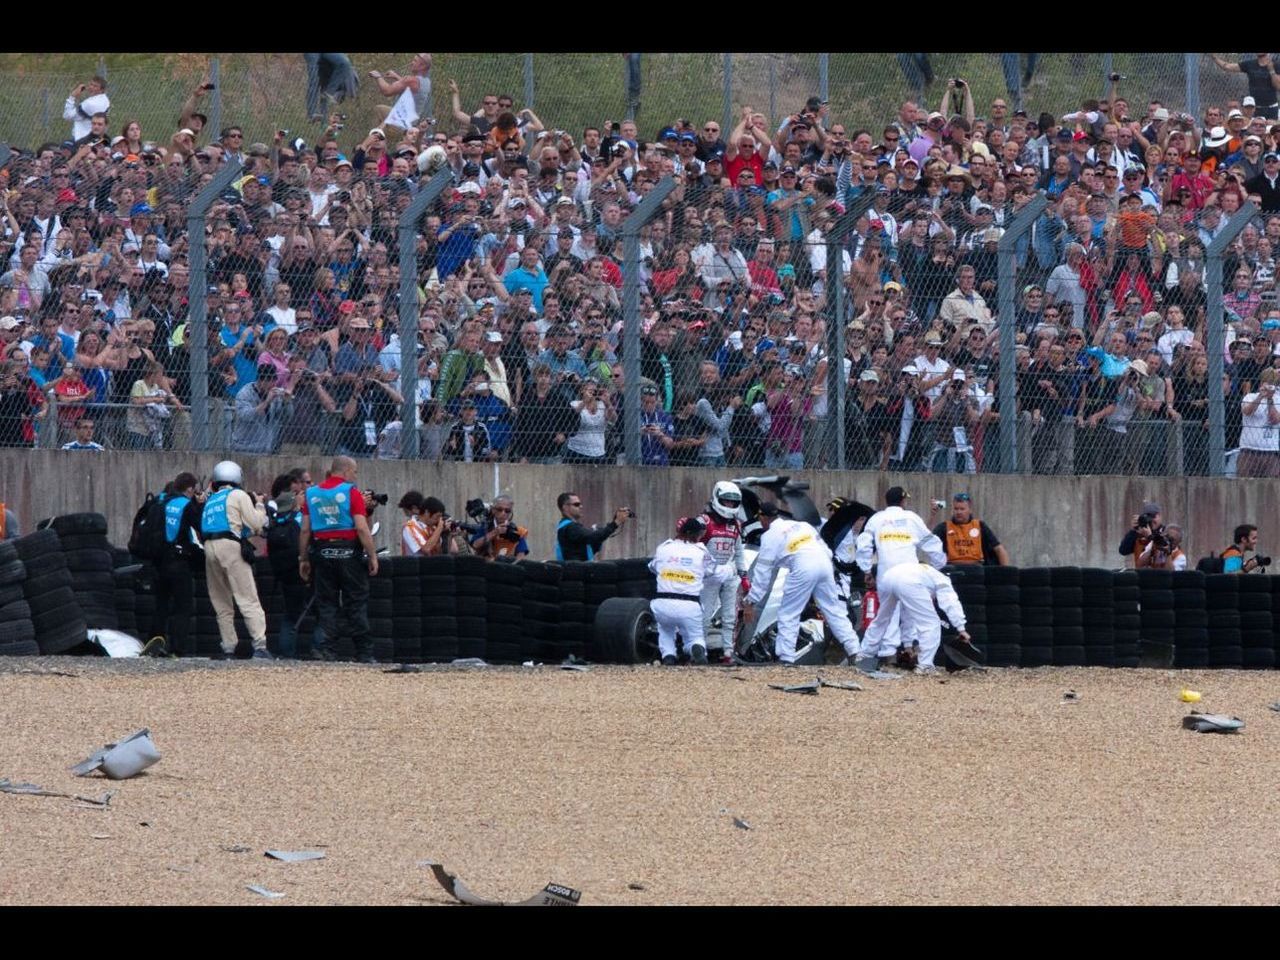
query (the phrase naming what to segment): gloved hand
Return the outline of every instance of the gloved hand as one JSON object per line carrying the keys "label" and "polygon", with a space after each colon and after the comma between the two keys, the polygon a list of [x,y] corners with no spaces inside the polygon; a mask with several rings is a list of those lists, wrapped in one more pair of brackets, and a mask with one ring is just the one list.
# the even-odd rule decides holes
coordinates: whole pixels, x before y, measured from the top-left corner
{"label": "gloved hand", "polygon": [[750,578],[743,573],[740,580],[741,588],[744,596],[750,594],[751,584]]}

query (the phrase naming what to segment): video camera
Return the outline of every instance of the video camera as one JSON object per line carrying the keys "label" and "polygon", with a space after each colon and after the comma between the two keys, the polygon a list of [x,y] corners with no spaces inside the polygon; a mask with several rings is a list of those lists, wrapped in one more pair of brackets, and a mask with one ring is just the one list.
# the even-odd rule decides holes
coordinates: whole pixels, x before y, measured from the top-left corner
{"label": "video camera", "polygon": [[[460,524],[459,526],[474,535],[487,533],[490,526],[493,522],[492,504],[478,498],[474,498],[465,502],[464,509],[468,517],[478,522],[474,525]],[[501,536],[502,539],[515,543],[520,540],[520,536],[515,527],[513,519],[509,516],[507,520],[507,528]]]}
{"label": "video camera", "polygon": [[379,494],[372,488],[368,488],[362,491],[366,501],[366,516],[371,516],[378,506],[386,506],[390,497],[386,493]]}

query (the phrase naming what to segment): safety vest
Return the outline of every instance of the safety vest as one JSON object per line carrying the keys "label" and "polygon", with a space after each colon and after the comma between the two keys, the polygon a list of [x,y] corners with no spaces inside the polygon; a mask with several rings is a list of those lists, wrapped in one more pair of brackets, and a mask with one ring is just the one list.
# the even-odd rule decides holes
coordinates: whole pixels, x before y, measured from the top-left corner
{"label": "safety vest", "polygon": [[167,543],[172,544],[177,542],[180,530],[183,513],[190,502],[190,498],[177,496],[165,501],[165,535]]}
{"label": "safety vest", "polygon": [[6,531],[6,512],[4,503],[0,501],[0,540],[4,539]]}
{"label": "safety vest", "polygon": [[[574,523],[576,521],[564,516],[557,526],[557,538],[555,552],[556,561],[564,562],[564,557],[559,537],[559,531],[567,525]],[[594,559],[594,550],[589,544],[586,548],[587,560],[590,561]]]}
{"label": "safety vest", "polygon": [[974,565],[983,563],[983,550],[980,521],[973,517],[968,523],[958,525],[949,519],[946,523],[945,549],[949,563],[959,565]]}
{"label": "safety vest", "polygon": [[351,509],[350,491],[355,487],[353,483],[345,482],[331,488],[325,488],[318,485],[313,485],[307,489],[305,495],[313,531],[317,533],[332,533],[355,530],[355,524]]}
{"label": "safety vest", "polygon": [[1227,548],[1222,552],[1221,557],[1223,564],[1223,573],[1240,573],[1243,569],[1244,557],[1243,552],[1233,545]]}
{"label": "safety vest", "polygon": [[201,522],[202,532],[206,537],[216,534],[227,534],[231,532],[227,512],[227,500],[234,487],[227,486],[217,491],[208,498],[203,509]]}

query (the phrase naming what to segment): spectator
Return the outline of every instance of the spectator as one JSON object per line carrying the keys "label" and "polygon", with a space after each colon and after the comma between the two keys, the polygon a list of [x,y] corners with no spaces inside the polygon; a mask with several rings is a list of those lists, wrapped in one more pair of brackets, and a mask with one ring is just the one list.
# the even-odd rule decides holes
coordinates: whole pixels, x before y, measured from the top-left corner
{"label": "spectator", "polygon": [[1241,407],[1243,418],[1243,427],[1240,437],[1241,450],[1237,464],[1238,476],[1275,478],[1280,477],[1280,433],[1280,415],[1275,396],[1280,374],[1273,366],[1260,371],[1257,389],[1243,397]]}
{"label": "spectator", "polygon": [[75,439],[62,444],[62,450],[79,450],[102,451],[106,448],[93,440],[94,430],[94,420],[82,418],[76,422],[75,433]]}
{"label": "spectator", "polygon": [[285,388],[278,386],[276,369],[268,363],[258,367],[256,379],[236,392],[231,447],[238,452],[269,454],[277,452],[282,431],[292,397]]}
{"label": "spectator", "polygon": [[146,366],[143,377],[135,382],[130,391],[130,404],[127,417],[127,449],[162,449],[165,445],[165,426],[174,412],[185,409],[177,397],[167,388],[163,365],[151,360]]}
{"label": "spectator", "polygon": [[481,462],[497,458],[497,451],[493,450],[486,425],[478,420],[476,403],[468,398],[460,401],[460,418],[453,426],[445,445],[444,452],[447,459],[465,462]]}
{"label": "spectator", "polygon": [[593,378],[587,378],[579,383],[579,396],[569,404],[577,418],[577,425],[565,442],[564,463],[604,464],[606,451],[605,438],[606,425],[616,420],[616,412],[611,406],[608,393],[601,391],[599,382]]}

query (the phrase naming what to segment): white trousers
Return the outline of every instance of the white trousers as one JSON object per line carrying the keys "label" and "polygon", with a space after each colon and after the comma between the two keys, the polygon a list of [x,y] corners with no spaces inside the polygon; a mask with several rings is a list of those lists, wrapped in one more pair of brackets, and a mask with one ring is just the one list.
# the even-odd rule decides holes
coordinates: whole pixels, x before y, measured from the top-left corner
{"label": "white trousers", "polygon": [[677,655],[675,640],[677,631],[683,639],[686,653],[690,653],[694,645],[705,646],[703,630],[703,613],[697,597],[691,596],[687,601],[664,598],[655,599],[649,602],[658,627],[660,655],[664,657]]}
{"label": "white trousers", "polygon": [[737,614],[737,600],[740,587],[740,578],[732,564],[725,564],[718,568],[715,574],[705,579],[701,596],[701,602],[703,617],[703,633],[710,644],[711,622],[717,610],[721,612],[722,626],[718,643],[713,649],[732,648]]}
{"label": "white trousers", "polygon": [[905,564],[889,570],[877,578],[877,588],[881,602],[880,609],[867,631],[864,647],[868,651],[884,651],[883,640],[896,616],[900,616],[901,641],[903,646],[908,648],[915,642],[919,644],[918,661],[919,666],[932,666],[941,641],[941,621],[935,608],[932,591],[918,580],[915,574],[915,565]]}
{"label": "white trousers", "polygon": [[[903,640],[900,624],[901,606],[894,609],[886,622],[883,635],[879,643],[878,649],[873,650],[870,644],[872,635],[870,626],[864,636],[863,651],[864,655],[870,656],[873,652],[880,657],[893,656]],[[883,598],[880,594],[882,605],[872,623],[879,621],[884,614]]]}
{"label": "white trousers", "polygon": [[829,564],[815,564],[812,566],[789,570],[783,584],[783,592],[778,613],[775,652],[779,660],[786,663],[795,662],[800,617],[811,595],[833,634],[842,645],[847,655],[853,657],[858,651],[857,635],[848,616],[846,604],[840,598]]}

